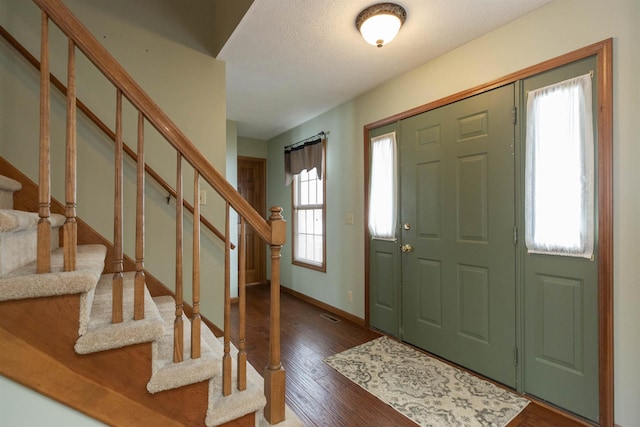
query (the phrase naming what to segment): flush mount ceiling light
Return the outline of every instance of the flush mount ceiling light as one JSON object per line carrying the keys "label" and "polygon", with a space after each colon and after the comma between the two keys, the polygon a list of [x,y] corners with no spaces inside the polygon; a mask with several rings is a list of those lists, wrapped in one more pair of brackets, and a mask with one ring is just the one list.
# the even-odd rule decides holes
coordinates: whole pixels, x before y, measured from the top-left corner
{"label": "flush mount ceiling light", "polygon": [[377,46],[379,48],[388,43],[395,37],[406,19],[406,12],[404,8],[394,3],[378,3],[363,10],[356,18],[356,26],[367,43]]}

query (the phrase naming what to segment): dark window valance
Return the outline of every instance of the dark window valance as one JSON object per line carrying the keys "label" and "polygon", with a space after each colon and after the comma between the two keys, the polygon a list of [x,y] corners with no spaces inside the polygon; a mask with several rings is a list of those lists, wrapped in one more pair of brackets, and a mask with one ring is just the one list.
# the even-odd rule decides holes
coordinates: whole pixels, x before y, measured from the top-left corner
{"label": "dark window valance", "polygon": [[294,175],[298,174],[304,170],[310,171],[315,168],[319,178],[322,179],[323,173],[323,137],[318,137],[299,144],[294,144],[285,148],[284,152],[285,170],[285,185],[291,185]]}

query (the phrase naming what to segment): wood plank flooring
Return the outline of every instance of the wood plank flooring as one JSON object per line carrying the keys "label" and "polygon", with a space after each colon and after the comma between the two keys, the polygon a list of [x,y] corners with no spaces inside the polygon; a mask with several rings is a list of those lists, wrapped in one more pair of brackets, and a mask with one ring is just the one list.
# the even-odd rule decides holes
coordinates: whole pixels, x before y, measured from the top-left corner
{"label": "wood plank flooring", "polygon": [[[281,343],[282,363],[287,371],[286,390],[286,402],[306,426],[373,426],[415,427],[414,423],[325,364],[323,358],[379,337],[379,333],[342,319],[336,324],[320,316],[326,311],[283,292],[281,298]],[[261,373],[268,360],[269,288],[265,285],[247,287],[247,349],[249,362]],[[510,423],[508,427],[567,427],[584,425],[536,403],[532,402],[523,412]],[[237,304],[232,306],[232,341],[237,344]]]}

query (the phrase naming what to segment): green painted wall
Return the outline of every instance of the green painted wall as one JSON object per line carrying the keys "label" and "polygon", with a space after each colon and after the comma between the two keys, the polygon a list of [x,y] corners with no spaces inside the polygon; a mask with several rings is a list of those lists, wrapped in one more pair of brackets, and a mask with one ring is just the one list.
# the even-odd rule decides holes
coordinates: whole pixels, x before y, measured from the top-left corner
{"label": "green painted wall", "polygon": [[266,159],[268,155],[268,146],[266,140],[238,136],[237,146],[238,156],[258,158]]}

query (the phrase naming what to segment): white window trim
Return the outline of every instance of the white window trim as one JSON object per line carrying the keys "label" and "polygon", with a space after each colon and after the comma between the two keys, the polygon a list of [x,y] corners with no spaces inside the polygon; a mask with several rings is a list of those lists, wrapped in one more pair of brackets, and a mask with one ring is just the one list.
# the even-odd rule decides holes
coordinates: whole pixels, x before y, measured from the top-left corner
{"label": "white window trim", "polygon": [[[326,272],[327,259],[326,252],[327,241],[326,218],[326,170],[322,178],[316,176],[321,182],[323,204],[306,204],[302,210],[322,209],[322,262],[317,262],[304,258],[296,258],[297,225],[297,214],[300,209],[296,205],[297,194],[300,176],[296,174],[293,179],[292,192],[292,253],[292,264],[295,265],[323,272]],[[323,159],[324,157],[324,142],[323,140]]]}

